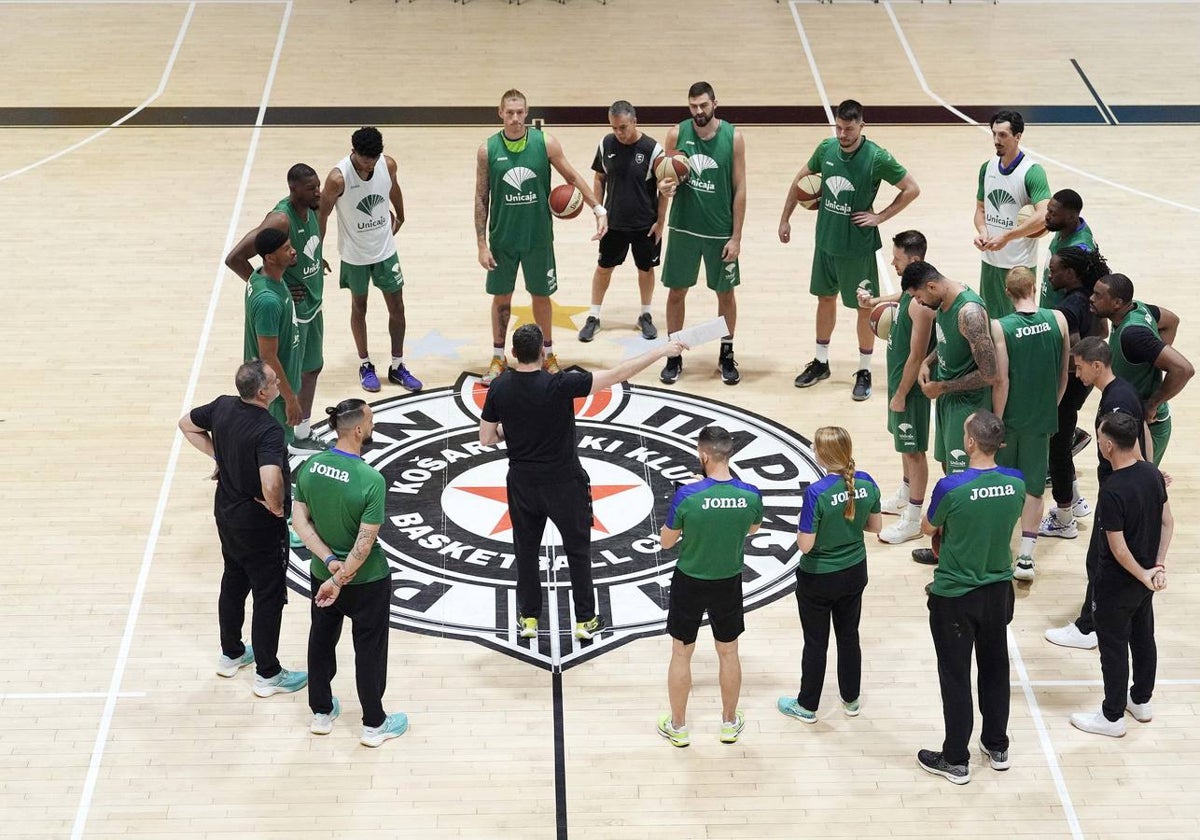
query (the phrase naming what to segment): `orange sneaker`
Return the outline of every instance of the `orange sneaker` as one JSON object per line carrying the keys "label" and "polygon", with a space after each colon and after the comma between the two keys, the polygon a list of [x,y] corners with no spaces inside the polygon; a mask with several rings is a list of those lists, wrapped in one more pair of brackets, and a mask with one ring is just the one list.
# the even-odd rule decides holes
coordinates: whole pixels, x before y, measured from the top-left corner
{"label": "orange sneaker", "polygon": [[487,371],[483,376],[481,380],[483,384],[488,385],[497,377],[507,369],[507,361],[505,357],[495,357],[494,355]]}

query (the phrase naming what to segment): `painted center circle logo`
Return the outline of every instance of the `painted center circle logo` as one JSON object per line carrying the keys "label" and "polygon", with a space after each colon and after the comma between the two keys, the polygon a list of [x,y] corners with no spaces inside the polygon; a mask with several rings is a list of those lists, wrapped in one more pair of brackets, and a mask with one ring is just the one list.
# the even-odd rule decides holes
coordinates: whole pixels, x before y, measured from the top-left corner
{"label": "painted center circle logo", "polygon": [[[507,500],[505,448],[478,443],[479,417],[486,391],[474,375],[463,374],[455,385],[373,403],[376,433],[363,459],[380,471],[387,482],[386,518],[378,536],[393,572],[392,624],[400,629],[472,640],[545,667],[566,667],[635,638],[663,633],[676,552],[663,552],[658,535],[678,482],[690,480],[699,468],[695,450],[696,435],[710,423],[729,429],[736,441],[731,466],[736,476],[759,487],[764,497],[763,527],[746,542],[743,594],[748,611],[790,592],[798,559],[794,535],[805,488],[821,476],[808,441],[794,432],[742,409],[683,393],[627,384],[576,401],[577,449],[593,489],[592,567],[597,607],[611,628],[595,640],[580,642],[571,637],[573,618],[566,559],[557,530],[549,522],[542,539],[541,567],[547,594],[539,638],[522,641],[516,634],[515,563]],[[291,551],[289,577],[295,589],[309,592],[307,550]]]}

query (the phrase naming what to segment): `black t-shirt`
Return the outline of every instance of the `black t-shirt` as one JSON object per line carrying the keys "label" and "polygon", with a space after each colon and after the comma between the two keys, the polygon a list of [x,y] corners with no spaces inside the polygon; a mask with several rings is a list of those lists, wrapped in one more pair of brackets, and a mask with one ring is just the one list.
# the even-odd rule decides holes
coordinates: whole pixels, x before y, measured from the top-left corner
{"label": "black t-shirt", "polygon": [[1153,364],[1156,359],[1166,345],[1149,327],[1140,326],[1129,326],[1121,334],[1121,352],[1129,362],[1141,364]]}
{"label": "black t-shirt", "polygon": [[1108,544],[1107,532],[1121,531],[1132,554],[1141,567],[1150,568],[1155,565],[1161,538],[1162,512],[1168,498],[1162,474],[1150,462],[1138,461],[1128,467],[1113,471],[1099,491],[1099,500],[1096,515],[1096,527],[1104,531],[1099,540],[1099,562],[1096,586],[1098,590],[1118,588],[1129,585],[1142,586],[1116,560]]}
{"label": "black t-shirt", "polygon": [[508,456],[510,473],[538,483],[548,483],[584,475],[576,449],[574,399],[589,395],[592,385],[592,373],[584,371],[569,371],[553,375],[541,370],[525,372],[510,368],[494,380],[488,389],[481,416],[485,422],[502,424]]}
{"label": "black t-shirt", "polygon": [[663,151],[660,144],[644,133],[634,144],[626,145],[610,133],[600,142],[592,166],[593,171],[605,175],[605,190],[604,205],[609,213],[609,229],[623,231],[638,231],[650,229],[657,221],[658,203],[657,183],[653,170],[654,159]]}
{"label": "black t-shirt", "polygon": [[267,410],[233,396],[221,396],[209,404],[193,409],[190,415],[193,424],[212,433],[218,469],[218,480],[214,503],[214,514],[218,525],[246,529],[268,526],[278,526],[280,520],[256,500],[264,498],[258,467],[272,464],[280,466],[283,475],[285,515],[290,515],[291,501],[291,480],[283,428]]}
{"label": "black t-shirt", "polygon": [[1066,320],[1068,328],[1068,333],[1073,333],[1083,337],[1090,336],[1095,316],[1090,307],[1089,293],[1081,287],[1069,292],[1054,308],[1062,312]]}
{"label": "black t-shirt", "polygon": [[[1098,433],[1101,422],[1111,414],[1119,412],[1128,414],[1137,420],[1140,428],[1144,422],[1144,405],[1136,390],[1126,381],[1118,377],[1102,390],[1096,416],[1095,427]],[[1111,464],[1099,450],[1097,445],[1098,460],[1098,481],[1102,485],[1112,472]],[[1144,434],[1140,443],[1143,457],[1146,456]]]}

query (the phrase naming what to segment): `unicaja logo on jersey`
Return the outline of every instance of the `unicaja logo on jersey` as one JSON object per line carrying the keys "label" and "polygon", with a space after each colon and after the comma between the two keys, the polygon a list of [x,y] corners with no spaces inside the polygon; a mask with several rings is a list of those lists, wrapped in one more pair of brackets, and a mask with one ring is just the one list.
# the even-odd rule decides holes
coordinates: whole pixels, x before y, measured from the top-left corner
{"label": "unicaja logo on jersey", "polygon": [[366,196],[356,205],[356,209],[368,216],[372,216],[376,207],[386,201],[383,196],[376,194],[371,194]]}
{"label": "unicaja logo on jersey", "polygon": [[708,179],[701,177],[705,171],[720,169],[719,164],[712,157],[702,154],[696,154],[688,157],[688,164],[694,174],[686,183],[694,189],[702,192],[713,193],[716,189],[716,184]]}
{"label": "unicaja logo on jersey", "polygon": [[838,200],[843,193],[854,193],[854,186],[847,178],[835,174],[822,182],[829,193],[823,205],[823,209],[841,215],[848,215],[853,211],[848,196],[845,202]]}
{"label": "unicaja logo on jersey", "polygon": [[320,239],[318,235],[313,235],[308,239],[303,248],[303,253],[308,260],[315,260],[316,249],[320,246]]}
{"label": "unicaja logo on jersey", "polygon": [[503,182],[514,189],[517,193],[506,193],[503,198],[507,204],[531,204],[537,202],[538,198],[537,192],[533,190],[522,192],[523,186],[526,182],[537,178],[536,173],[527,167],[517,166],[509,170],[503,177]]}
{"label": "unicaja logo on jersey", "polygon": [[1008,229],[1015,227],[1018,202],[1010,193],[1000,187],[990,191],[986,196],[989,209],[986,215],[986,222],[993,226]]}

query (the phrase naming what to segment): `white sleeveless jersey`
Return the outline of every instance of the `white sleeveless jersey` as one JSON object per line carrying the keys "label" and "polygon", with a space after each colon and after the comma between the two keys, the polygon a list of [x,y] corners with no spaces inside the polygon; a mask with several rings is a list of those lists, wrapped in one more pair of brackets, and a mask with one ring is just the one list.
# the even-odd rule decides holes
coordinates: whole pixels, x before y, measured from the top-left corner
{"label": "white sleeveless jersey", "polygon": [[[1000,171],[1000,157],[994,156],[986,163],[982,176],[983,201],[987,233],[989,237],[1012,230],[1017,224],[1017,214],[1021,208],[1032,203],[1026,187],[1026,173],[1035,164],[1024,155],[1012,172],[1005,174]],[[1035,267],[1037,263],[1037,240],[1023,237],[1010,243],[1000,250],[982,252],[983,263],[1002,268],[1011,268],[1019,266]]]}
{"label": "white sleeveless jersey", "polygon": [[342,261],[354,265],[368,265],[380,262],[394,255],[397,250],[391,227],[391,215],[389,207],[391,180],[384,155],[379,156],[370,180],[362,180],[348,156],[336,165],[343,175],[344,189],[336,204],[339,235],[339,254]]}

